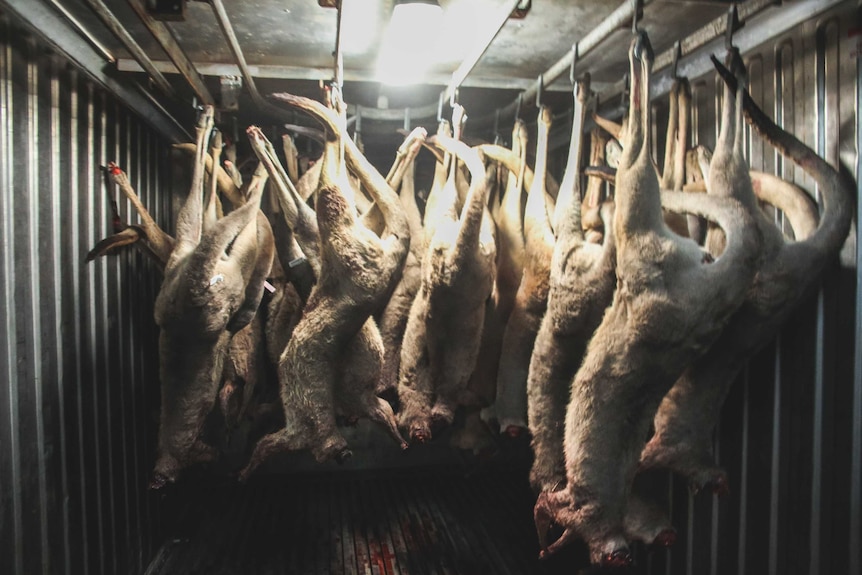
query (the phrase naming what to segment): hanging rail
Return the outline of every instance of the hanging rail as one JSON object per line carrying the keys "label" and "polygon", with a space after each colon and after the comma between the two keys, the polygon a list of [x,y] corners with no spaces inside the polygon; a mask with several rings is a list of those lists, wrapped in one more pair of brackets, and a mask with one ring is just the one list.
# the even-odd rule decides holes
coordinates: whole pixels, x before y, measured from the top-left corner
{"label": "hanging rail", "polygon": [[232,53],[246,85],[252,100],[260,109],[281,118],[294,119],[288,111],[273,104],[262,97],[257,88],[232,25],[221,0],[210,0],[213,12]]}
{"label": "hanging rail", "polygon": [[168,96],[174,96],[174,90],[162,73],[156,68],[153,62],[141,47],[106,5],[100,0],[86,0],[90,7],[100,18],[106,26],[130,53],[152,79],[161,92]]}
{"label": "hanging rail", "polygon": [[[626,0],[589,33],[577,42],[578,59],[583,58],[596,48],[617,30],[628,26],[636,15],[637,10],[651,4],[653,0],[642,0],[638,2]],[[521,93],[513,102],[499,110],[499,115],[508,117],[516,112],[519,100],[524,101],[534,101],[539,91],[541,86],[548,86],[565,74],[569,73],[574,59],[574,50],[570,50],[542,74],[539,77],[535,83]]]}
{"label": "hanging rail", "polygon": [[[689,57],[717,39],[725,37],[727,32],[728,16],[722,15],[680,41],[678,51],[676,45],[656,56],[653,66],[653,74],[668,68],[673,68],[675,60],[680,75],[691,77],[698,76],[713,68],[706,54],[694,61],[690,59],[684,65],[680,64],[683,58]],[[787,22],[800,23],[794,15],[801,11],[797,8],[791,9],[786,7],[781,11],[776,11],[774,17],[765,29],[759,29],[754,33],[746,29],[734,34],[734,39],[743,38],[745,49],[749,49],[768,38],[784,32],[788,27]],[[780,4],[781,0],[750,0],[745,3],[736,5],[740,25],[769,8]],[[669,90],[674,70],[670,69],[653,79],[652,83],[651,96],[661,95]],[[600,101],[609,101],[624,91],[624,83],[622,80],[613,84],[600,94]],[[838,2],[830,1],[807,2],[809,11],[815,7],[811,4],[828,7]]]}

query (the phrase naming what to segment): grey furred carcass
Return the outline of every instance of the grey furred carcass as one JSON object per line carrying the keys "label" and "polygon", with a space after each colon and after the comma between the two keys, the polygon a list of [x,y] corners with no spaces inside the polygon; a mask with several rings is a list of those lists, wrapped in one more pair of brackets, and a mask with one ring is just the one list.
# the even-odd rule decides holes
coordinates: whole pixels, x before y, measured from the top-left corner
{"label": "grey furred carcass", "polygon": [[[335,113],[317,102],[288,94],[276,94],[276,98],[311,114],[326,126],[327,136],[317,195],[316,216],[320,241],[320,271],[303,313],[283,354],[278,367],[286,427],[261,439],[240,477],[245,478],[268,457],[281,451],[309,449],[318,461],[343,460],[352,454],[337,428],[334,407],[334,389],[342,373],[340,368],[346,350],[398,281],[409,246],[410,233],[407,221],[396,194],[343,133]],[[348,162],[359,168],[357,174],[372,195],[385,220],[386,227],[382,238],[364,227],[357,216],[342,150]],[[369,385],[354,388],[356,402],[364,412],[377,411],[381,421],[391,422],[392,432],[398,436],[390,405],[374,395],[382,354],[378,332],[375,358],[371,357],[363,378]],[[352,391],[343,387],[342,393]]]}
{"label": "grey furred carcass", "polygon": [[[383,341],[375,323],[370,316],[347,346],[339,364],[339,372],[334,382],[333,403],[325,408],[352,423],[363,417],[367,417],[381,424],[403,449],[407,445],[398,433],[391,407],[374,393],[379,387],[383,361]],[[270,174],[273,187],[286,226],[291,230],[307,257],[312,285],[321,274],[320,238],[317,216],[312,208],[304,202],[298,187],[294,187],[290,178],[281,165],[272,146],[259,128],[252,126],[247,131],[253,150]],[[370,168],[360,166],[358,149],[352,148],[348,155],[348,165],[356,171],[367,174],[361,178],[369,185],[378,185],[367,172]],[[309,299],[310,292],[304,291],[300,293],[305,303]],[[288,340],[284,340],[283,344],[278,353],[279,357],[284,351]],[[245,470],[242,477],[246,478],[254,468],[250,467]],[[317,405],[322,410],[325,406]],[[416,137],[423,135],[417,132]]]}
{"label": "grey furred carcass", "polygon": [[532,184],[529,191],[524,216],[525,255],[523,273],[512,311],[505,328],[499,363],[495,408],[500,430],[510,435],[516,435],[527,426],[527,379],[534,342],[547,306],[551,260],[554,247],[554,232],[550,214],[554,211],[546,203],[548,136],[551,125],[551,113],[547,107],[542,107],[539,112],[535,170]]}
{"label": "grey furred carcass", "polygon": [[157,457],[151,487],[158,488],[176,479],[181,469],[194,462],[212,460],[216,455],[213,448],[203,443],[199,437],[204,420],[216,399],[225,356],[232,335],[247,326],[255,316],[273,260],[274,248],[271,228],[259,208],[265,176],[259,175],[249,187],[247,203],[203,230],[203,176],[207,141],[212,128],[213,108],[206,106],[196,127],[197,139],[194,170],[189,194],[177,216],[175,244],[164,267],[164,279],[155,303],[154,315],[159,328],[160,374],[162,395]]}
{"label": "grey furred carcass", "polygon": [[421,217],[415,195],[415,158],[428,133],[422,128],[417,128],[407,136],[399,149],[392,172],[402,171],[403,175],[400,179],[399,198],[410,228],[410,248],[402,272],[402,276],[385,307],[380,314],[378,324],[384,348],[384,361],[381,377],[376,390],[380,393],[397,387],[398,375],[400,365],[401,343],[405,332],[410,309],[421,284],[421,263],[425,249]]}
{"label": "grey furred carcass", "polygon": [[402,348],[398,390],[402,408],[399,414],[399,424],[415,442],[431,440],[432,425],[441,426],[451,424],[458,405],[471,405],[478,402],[467,385],[478,355],[487,300],[490,296],[495,273],[495,246],[492,222],[486,206],[488,191],[495,178],[494,168],[485,170],[479,152],[454,139],[439,134],[429,139],[466,163],[470,172],[471,182],[460,215],[457,206],[457,192],[455,181],[457,163],[453,157],[446,184],[437,189],[432,212],[426,207],[425,226],[427,235],[433,229],[422,264],[422,284],[411,308]]}
{"label": "grey furred carcass", "polygon": [[[534,457],[530,475],[531,485],[536,492],[554,491],[565,486],[565,471],[563,445],[565,412],[572,380],[581,362],[589,340],[601,321],[605,309],[610,305],[615,285],[615,246],[612,226],[608,225],[603,245],[587,242],[582,226],[580,192],[580,160],[583,140],[582,131],[589,90],[588,80],[576,83],[572,133],[568,159],[557,202],[556,240],[551,261],[548,306],[537,335],[530,362],[527,388],[528,400],[528,419]],[[612,204],[605,204],[605,215],[610,223]]]}
{"label": "grey furred carcass", "polygon": [[[809,225],[808,202],[783,203],[794,227],[796,242],[788,241],[774,223],[757,210],[756,224],[764,238],[764,257],[742,305],[708,353],[689,367],[663,400],[655,419],[656,433],[644,449],[641,459],[641,468],[664,467],[685,475],[694,491],[707,486],[720,494],[728,491],[727,475],[715,462],[712,453],[712,432],[732,383],[748,359],[772,339],[784,321],[817,286],[822,272],[836,256],[848,233],[852,216],[855,185],[799,140],[779,127],[758,108],[745,90],[744,67],[737,51],[730,53],[730,72],[715,62],[726,83],[725,100],[736,100],[755,129],[780,152],[808,173],[817,184],[824,210],[815,229]],[[751,188],[741,187],[732,189],[732,196],[753,207],[757,201]],[[708,193],[723,193],[710,176],[707,186]],[[721,248],[721,243],[709,238],[706,245]],[[769,181],[757,184],[759,196]]]}
{"label": "grey furred carcass", "polygon": [[[700,194],[669,193],[661,196],[650,149],[649,74],[653,57],[646,34],[638,31],[630,46],[631,77],[630,116],[618,173],[613,224],[617,253],[617,285],[612,302],[587,347],[585,358],[574,379],[566,415],[564,442],[567,484],[564,490],[541,494],[533,511],[544,555],[554,551],[579,536],[587,542],[593,563],[622,567],[632,562],[625,527],[628,500],[637,464],[658,404],[688,364],[706,351],[743,300],[747,288],[753,278],[760,255],[761,236],[745,206],[730,198],[708,198]],[[714,264],[700,246],[671,232],[663,221],[662,205],[689,202],[692,212],[715,221],[728,235],[728,248]],[[732,186],[747,181],[748,170],[734,145],[733,126],[723,126],[725,143],[714,158],[712,179],[715,185]],[[560,538],[548,547],[546,534],[552,521],[566,528]]]}

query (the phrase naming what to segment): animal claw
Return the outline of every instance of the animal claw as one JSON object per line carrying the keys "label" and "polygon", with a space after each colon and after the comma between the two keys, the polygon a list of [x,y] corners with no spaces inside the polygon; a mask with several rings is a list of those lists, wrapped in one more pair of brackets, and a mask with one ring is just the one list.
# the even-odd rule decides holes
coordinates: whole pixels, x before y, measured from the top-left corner
{"label": "animal claw", "polygon": [[335,459],[338,464],[343,464],[352,458],[352,451],[346,447],[342,449],[335,455]]}
{"label": "animal claw", "polygon": [[430,431],[426,428],[414,428],[410,434],[411,439],[413,442],[423,444],[431,440],[432,436]]}
{"label": "animal claw", "polygon": [[169,478],[163,474],[155,471],[148,486],[150,490],[158,490],[162,488],[169,482]]}
{"label": "animal claw", "polygon": [[505,429],[505,433],[509,438],[515,439],[521,436],[525,428],[515,425],[510,425]]}
{"label": "animal claw", "polygon": [[612,552],[604,554],[601,560],[601,565],[605,567],[618,568],[628,567],[632,564],[633,560],[631,553],[628,549],[618,549]]}
{"label": "animal claw", "polygon": [[552,523],[552,515],[550,511],[548,496],[547,492],[542,492],[539,496],[534,507],[534,522],[536,527],[539,544],[542,550],[540,554],[540,559],[546,553],[548,548],[547,541],[547,535]]}
{"label": "animal claw", "polygon": [[723,474],[719,474],[705,484],[711,488],[713,494],[722,497],[730,494],[729,484],[727,477]]}
{"label": "animal claw", "polygon": [[663,547],[669,547],[673,546],[676,540],[677,535],[676,530],[672,528],[668,528],[660,532],[655,538],[651,544],[656,545]]}

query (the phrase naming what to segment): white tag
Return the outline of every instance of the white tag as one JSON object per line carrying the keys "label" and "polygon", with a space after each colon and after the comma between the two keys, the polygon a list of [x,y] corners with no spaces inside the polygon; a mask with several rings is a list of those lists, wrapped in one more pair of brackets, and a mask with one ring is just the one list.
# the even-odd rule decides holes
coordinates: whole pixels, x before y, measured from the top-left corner
{"label": "white tag", "polygon": [[221,274],[217,274],[210,279],[209,285],[212,286],[224,280],[224,276]]}
{"label": "white tag", "polygon": [[267,281],[265,281],[264,284],[264,288],[271,293],[274,293],[277,289],[271,284]]}

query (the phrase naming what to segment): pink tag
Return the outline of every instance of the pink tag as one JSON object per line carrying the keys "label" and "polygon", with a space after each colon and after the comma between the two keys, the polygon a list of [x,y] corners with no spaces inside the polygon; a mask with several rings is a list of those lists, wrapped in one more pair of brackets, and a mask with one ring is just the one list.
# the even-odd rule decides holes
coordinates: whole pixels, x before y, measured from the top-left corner
{"label": "pink tag", "polygon": [[263,287],[271,293],[274,293],[277,289],[271,284],[267,281],[266,280]]}

